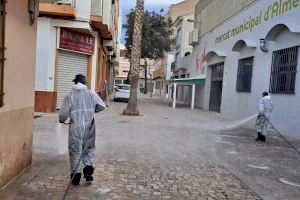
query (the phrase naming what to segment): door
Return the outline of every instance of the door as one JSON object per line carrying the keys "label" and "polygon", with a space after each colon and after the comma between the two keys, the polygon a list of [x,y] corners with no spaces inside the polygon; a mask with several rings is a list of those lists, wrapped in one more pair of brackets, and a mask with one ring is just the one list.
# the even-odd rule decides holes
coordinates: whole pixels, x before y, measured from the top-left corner
{"label": "door", "polygon": [[86,55],[72,52],[60,50],[58,56],[57,88],[57,108],[59,109],[65,96],[71,91],[74,84],[73,81],[75,77],[76,74],[82,74],[86,76],[87,76],[88,60],[88,56]]}
{"label": "door", "polygon": [[222,94],[223,76],[224,67],[224,63],[220,63],[215,65],[210,66],[212,70],[211,77],[211,86],[210,99],[209,110],[217,112],[220,112],[221,108]]}

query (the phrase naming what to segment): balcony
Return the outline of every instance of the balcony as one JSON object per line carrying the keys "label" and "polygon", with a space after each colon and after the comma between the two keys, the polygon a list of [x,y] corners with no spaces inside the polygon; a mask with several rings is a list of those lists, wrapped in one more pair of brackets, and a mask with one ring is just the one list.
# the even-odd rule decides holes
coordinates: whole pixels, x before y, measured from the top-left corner
{"label": "balcony", "polygon": [[54,4],[50,3],[40,3],[39,6],[39,16],[42,17],[47,17],[59,19],[75,19],[76,17],[76,10],[75,6],[76,2],[75,0],[61,0]]}
{"label": "balcony", "polygon": [[104,39],[109,40],[111,40],[113,37],[111,29],[109,25],[107,18],[108,18],[107,14],[108,10],[110,14],[111,6],[111,2],[107,0],[106,1],[100,0],[92,0],[91,3],[91,11],[90,16],[91,14],[90,20],[93,26],[97,29],[98,29]]}
{"label": "balcony", "polygon": [[194,29],[193,31],[189,33],[189,45],[191,46],[195,46],[195,45],[199,44],[199,29]]}
{"label": "balcony", "polygon": [[192,54],[187,56],[186,56],[180,59],[178,63],[179,63],[177,69],[180,70],[185,71],[189,69],[197,67],[196,66],[196,56]]}
{"label": "balcony", "polygon": [[175,61],[171,63],[171,71],[174,72],[176,71],[176,62]]}

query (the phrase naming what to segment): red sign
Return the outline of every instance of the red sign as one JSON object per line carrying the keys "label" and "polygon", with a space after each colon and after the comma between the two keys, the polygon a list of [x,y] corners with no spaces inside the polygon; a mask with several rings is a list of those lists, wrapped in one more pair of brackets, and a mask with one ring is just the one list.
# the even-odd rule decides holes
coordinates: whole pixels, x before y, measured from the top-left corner
{"label": "red sign", "polygon": [[87,54],[94,54],[95,38],[92,36],[88,34],[81,33],[75,32],[69,30],[63,29],[61,29],[60,34],[60,44],[59,46],[60,48],[70,50]]}

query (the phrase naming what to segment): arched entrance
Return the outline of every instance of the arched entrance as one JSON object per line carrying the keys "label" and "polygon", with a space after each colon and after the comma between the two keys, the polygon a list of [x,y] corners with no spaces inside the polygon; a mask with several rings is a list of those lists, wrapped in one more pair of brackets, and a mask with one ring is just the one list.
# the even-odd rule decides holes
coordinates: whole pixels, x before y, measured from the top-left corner
{"label": "arched entrance", "polygon": [[222,53],[218,53],[214,51],[212,51],[207,54],[205,58],[207,60],[208,64],[208,69],[209,73],[208,74],[210,81],[210,87],[209,106],[209,110],[217,112],[221,112],[222,96],[223,81],[224,65],[224,56]]}

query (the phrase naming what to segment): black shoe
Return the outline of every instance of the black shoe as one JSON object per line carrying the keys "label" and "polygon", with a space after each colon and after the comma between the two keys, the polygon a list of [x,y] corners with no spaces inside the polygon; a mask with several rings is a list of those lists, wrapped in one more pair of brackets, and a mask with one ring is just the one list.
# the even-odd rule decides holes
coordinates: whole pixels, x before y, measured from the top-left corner
{"label": "black shoe", "polygon": [[87,166],[83,169],[84,177],[85,178],[87,182],[92,182],[93,180],[93,175],[92,177],[94,170],[95,169],[91,166]]}
{"label": "black shoe", "polygon": [[262,135],[259,131],[258,134],[257,139],[255,139],[256,141],[260,141],[262,137]]}
{"label": "black shoe", "polygon": [[266,137],[263,135],[262,135],[260,140],[263,142],[266,142]]}
{"label": "black shoe", "polygon": [[81,173],[76,173],[74,177],[74,174],[71,174],[72,185],[79,185],[81,177]]}

